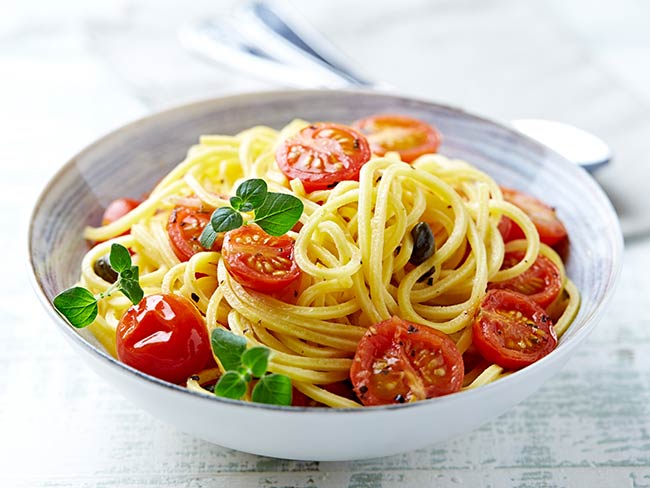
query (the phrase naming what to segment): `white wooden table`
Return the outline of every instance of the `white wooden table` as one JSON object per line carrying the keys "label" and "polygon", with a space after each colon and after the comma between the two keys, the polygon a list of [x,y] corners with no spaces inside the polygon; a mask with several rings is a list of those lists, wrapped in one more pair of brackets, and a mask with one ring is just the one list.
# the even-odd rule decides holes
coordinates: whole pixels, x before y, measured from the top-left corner
{"label": "white wooden table", "polygon": [[[28,213],[41,187],[61,164],[92,139],[134,118],[180,102],[273,86],[202,63],[183,52],[175,41],[176,26],[184,19],[225,12],[233,2],[150,0],[118,0],[99,2],[30,0],[5,6],[0,21],[0,239],[3,277],[0,284],[0,487],[47,487],[244,486],[275,487],[518,486],[650,487],[650,238],[627,241],[620,284],[603,322],[562,373],[524,403],[481,429],[443,444],[389,458],[343,463],[296,462],[263,458],[217,447],[178,432],[133,406],[87,369],[60,337],[36,301],[25,274],[25,236]],[[386,80],[408,93],[450,103],[499,119],[537,116],[568,121],[600,134],[615,147],[618,166],[649,165],[650,134],[650,3],[630,0],[607,1],[442,1],[358,2],[353,9],[343,0],[321,0],[297,4],[306,16],[374,78]]]}

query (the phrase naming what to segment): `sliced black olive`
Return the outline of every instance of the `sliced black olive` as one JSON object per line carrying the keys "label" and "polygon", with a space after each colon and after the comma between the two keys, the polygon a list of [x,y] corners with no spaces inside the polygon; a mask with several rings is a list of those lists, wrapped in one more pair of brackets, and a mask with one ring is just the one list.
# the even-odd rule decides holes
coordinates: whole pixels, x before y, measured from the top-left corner
{"label": "sliced black olive", "polygon": [[[419,278],[418,278],[417,282],[420,283],[425,281],[431,277],[435,271],[435,266],[433,266]],[[427,284],[429,284],[430,287],[432,284],[432,282]]]}
{"label": "sliced black olive", "polygon": [[411,233],[413,240],[413,248],[411,256],[409,260],[410,263],[417,266],[432,256],[435,250],[435,239],[432,231],[429,225],[425,222],[420,222],[415,225],[411,231]]}
{"label": "sliced black olive", "polygon": [[109,283],[115,283],[118,277],[118,275],[113,269],[110,264],[109,255],[104,255],[94,263],[93,268],[96,275],[97,275]]}

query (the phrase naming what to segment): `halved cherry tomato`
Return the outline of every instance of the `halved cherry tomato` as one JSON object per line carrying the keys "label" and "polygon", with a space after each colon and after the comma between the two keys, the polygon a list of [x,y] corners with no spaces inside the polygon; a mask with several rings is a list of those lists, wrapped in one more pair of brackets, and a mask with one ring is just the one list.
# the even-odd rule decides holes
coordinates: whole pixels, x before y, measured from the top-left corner
{"label": "halved cherry tomato", "polygon": [[278,237],[271,236],[266,233],[257,225],[249,224],[226,233],[223,241],[222,254],[226,267],[236,280],[242,285],[264,293],[276,292],[286,287],[299,278],[300,270],[294,259],[294,240],[286,235]]}
{"label": "halved cherry tomato", "polygon": [[[180,261],[187,261],[195,254],[205,250],[201,245],[199,239],[205,227],[210,220],[211,213],[193,207],[177,206],[172,211],[168,222],[167,229],[172,249]],[[212,250],[219,250],[220,240],[216,240]]]}
{"label": "halved cherry tomato", "polygon": [[411,402],[453,393],[460,390],[464,375],[464,369],[462,357],[455,344],[448,336],[426,326],[413,324],[396,317],[392,318],[370,327],[359,343],[350,372],[350,376],[354,389],[362,403],[367,406]]}
{"label": "halved cherry tomato", "polygon": [[124,363],[152,376],[177,384],[184,382],[188,377],[213,363],[210,342],[202,316],[193,304],[182,296],[158,294],[147,296],[137,305],[132,306],[122,317],[117,328],[116,341],[118,358]]}
{"label": "halved cherry tomato", "polygon": [[473,325],[473,343],[485,359],[508,369],[518,369],[531,364],[550,353],[557,346],[557,339],[551,318],[546,314],[545,310],[524,295],[508,290],[490,290],[482,301],[481,306]]}
{"label": "halved cherry tomato", "polygon": [[[534,197],[518,191],[502,187],[501,189],[505,200],[517,206],[527,214],[537,229],[541,241],[547,245],[552,246],[567,236],[567,231],[563,224],[558,218],[554,209],[541,201]],[[511,221],[512,225],[509,234],[504,238],[505,242],[525,237],[518,225]]]}
{"label": "halved cherry tomato", "polygon": [[[560,273],[557,267],[550,259],[543,255],[539,255],[535,261],[529,269],[523,273],[511,279],[505,281],[490,283],[487,289],[505,289],[514,291],[519,293],[525,295],[543,308],[545,308],[554,301],[561,289],[562,285]],[[518,263],[524,258],[525,251],[510,251],[505,254],[502,269],[506,269],[511,267]]]}
{"label": "halved cherry tomato", "polygon": [[111,202],[104,211],[101,224],[104,226],[109,224],[117,220],[125,215],[142,203],[137,200],[126,198],[120,198]]}
{"label": "halved cherry tomato", "polygon": [[355,122],[353,126],[367,136],[372,152],[377,155],[381,156],[390,151],[397,151],[404,162],[412,162],[421,155],[436,152],[440,144],[441,136],[435,128],[425,122],[412,118],[400,115],[383,114],[368,117]]}
{"label": "halved cherry tomato", "polygon": [[282,172],[290,179],[301,179],[306,192],[331,188],[339,182],[345,180],[358,180],[361,167],[370,159],[371,154],[368,142],[365,137],[352,128],[342,125],[330,123],[318,123],[304,128],[296,135],[286,140],[281,144],[276,153],[276,161]]}

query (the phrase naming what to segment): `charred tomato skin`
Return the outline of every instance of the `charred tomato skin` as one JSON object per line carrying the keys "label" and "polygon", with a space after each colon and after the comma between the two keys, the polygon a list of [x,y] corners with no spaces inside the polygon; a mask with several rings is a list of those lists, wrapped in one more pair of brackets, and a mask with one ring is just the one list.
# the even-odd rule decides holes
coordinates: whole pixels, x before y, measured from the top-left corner
{"label": "charred tomato skin", "polygon": [[459,391],[462,385],[464,374],[464,369],[462,357],[455,344],[447,335],[423,325],[411,323],[397,317],[393,317],[370,327],[359,343],[350,372],[350,377],[356,394],[363,404],[367,406],[406,403],[449,394]]}

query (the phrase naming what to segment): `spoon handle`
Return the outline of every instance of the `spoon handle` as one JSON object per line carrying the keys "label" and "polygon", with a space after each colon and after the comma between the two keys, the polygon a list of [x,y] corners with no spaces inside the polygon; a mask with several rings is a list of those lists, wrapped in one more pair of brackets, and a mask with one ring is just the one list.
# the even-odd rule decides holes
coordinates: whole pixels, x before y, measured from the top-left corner
{"label": "spoon handle", "polygon": [[246,22],[255,28],[257,32],[265,36],[269,46],[273,46],[278,54],[282,51],[287,55],[282,58],[286,63],[306,69],[323,68],[336,75],[349,85],[363,87],[376,87],[377,83],[362,76],[350,67],[350,62],[345,59],[342,53],[303,18],[295,8],[285,0],[253,0],[242,8],[239,15]]}

